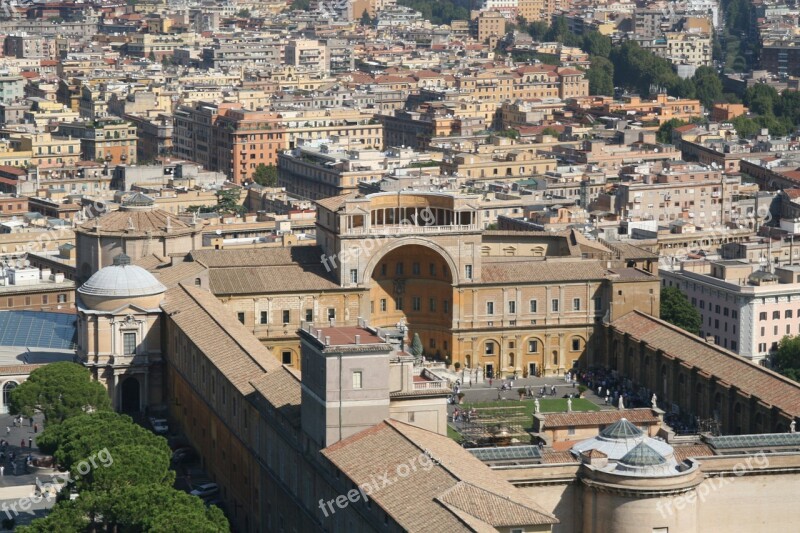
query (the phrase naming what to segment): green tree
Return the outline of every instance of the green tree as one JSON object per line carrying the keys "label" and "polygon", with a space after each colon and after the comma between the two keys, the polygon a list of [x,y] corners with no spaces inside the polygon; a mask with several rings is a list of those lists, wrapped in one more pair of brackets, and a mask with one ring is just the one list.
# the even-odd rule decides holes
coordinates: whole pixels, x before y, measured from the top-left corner
{"label": "green tree", "polygon": [[365,9],[362,14],[361,16],[360,23],[362,26],[371,26],[372,24],[372,20],[367,10]]}
{"label": "green tree", "polygon": [[423,345],[418,333],[415,333],[413,337],[411,347],[411,354],[417,357],[421,356],[424,350]]}
{"label": "green tree", "polygon": [[49,425],[36,441],[43,453],[52,454],[60,466],[70,470],[81,461],[96,454],[105,448],[110,449],[118,446],[134,444],[168,452],[168,447],[165,439],[134,423],[130,417],[110,411],[101,411],[73,416],[56,425]]}
{"label": "green tree", "polygon": [[721,101],[724,99],[722,82],[716,71],[710,67],[699,67],[696,71],[692,79],[695,89],[695,97],[700,100],[701,104],[707,108],[711,108],[715,102]]}
{"label": "green tree", "polygon": [[249,9],[245,8],[243,8],[236,12],[236,16],[240,18],[247,18],[249,19],[251,17],[251,13]]}
{"label": "green tree", "polygon": [[273,187],[278,185],[278,171],[276,165],[266,165],[262,163],[257,166],[253,174],[253,180],[260,185],[268,187]]}
{"label": "green tree", "polygon": [[106,531],[167,533],[182,533],[188,531],[196,533],[215,533],[231,530],[228,522],[221,510],[215,506],[206,507],[201,499],[164,485],[154,484],[144,484],[120,487],[111,497],[90,492],[81,493],[79,498],[73,501],[65,500],[59,502],[45,518],[35,520],[28,526],[17,528],[21,533],[49,533],[55,531],[64,533]]}
{"label": "green tree", "polygon": [[605,57],[599,56],[591,56],[591,67],[587,72],[586,76],[589,82],[589,91],[591,95],[603,95],[612,96],[614,93],[614,66],[612,62]]}
{"label": "green tree", "polygon": [[35,412],[42,412],[48,424],[56,424],[69,417],[91,411],[108,411],[112,409],[108,393],[100,383],[92,379],[88,369],[78,364],[70,362],[55,362],[34,370],[26,381],[11,391],[9,409],[12,414],[20,414],[31,417]]}
{"label": "green tree", "polygon": [[612,42],[610,38],[596,31],[590,31],[584,34],[582,46],[584,51],[592,56],[599,56],[604,58],[608,58],[612,49]]}
{"label": "green tree", "polygon": [[782,374],[796,381],[800,381],[800,335],[791,337],[787,336],[783,337],[778,346],[778,349],[774,356],[773,362],[776,370]]}
{"label": "green tree", "polygon": [[534,21],[528,25],[528,33],[530,34],[534,41],[539,41],[543,40],[549,29],[549,25],[544,21]]}
{"label": "green tree", "polygon": [[121,487],[150,484],[172,486],[175,479],[175,472],[170,469],[171,451],[164,439],[157,441],[148,440],[144,444],[134,441],[130,443],[109,447],[96,463],[106,457],[111,458],[101,467],[93,468],[83,476],[79,470],[79,465],[74,464],[70,473],[71,478],[76,480],[75,487],[80,490],[91,490],[95,492],[104,492],[111,495]]}
{"label": "green tree", "polygon": [[657,141],[661,143],[668,144],[673,144],[672,136],[674,129],[687,124],[685,121],[678,119],[672,119],[660,125],[657,134]]}
{"label": "green tree", "polygon": [[701,323],[701,317],[697,309],[692,306],[685,295],[676,287],[669,287],[662,289],[660,299],[660,318],[695,335],[698,335]]}
{"label": "green tree", "polygon": [[216,211],[222,214],[228,213],[233,214],[242,214],[246,212],[245,208],[240,204],[241,194],[241,188],[235,187],[236,188],[220,189],[217,193],[217,202]]}
{"label": "green tree", "polygon": [[291,5],[291,10],[309,11],[310,7],[310,3],[311,4],[310,0],[292,0]]}

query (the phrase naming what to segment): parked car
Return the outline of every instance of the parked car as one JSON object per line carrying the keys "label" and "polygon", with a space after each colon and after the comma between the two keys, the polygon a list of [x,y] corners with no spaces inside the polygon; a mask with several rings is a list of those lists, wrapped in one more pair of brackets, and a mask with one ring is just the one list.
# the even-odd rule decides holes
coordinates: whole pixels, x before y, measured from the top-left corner
{"label": "parked car", "polygon": [[176,464],[178,463],[191,462],[196,461],[198,457],[195,451],[190,447],[183,447],[175,450],[172,455],[172,462]]}
{"label": "parked car", "polygon": [[152,417],[149,419],[154,432],[158,434],[164,434],[168,433],[169,429],[167,420],[162,418],[156,418]]}
{"label": "parked car", "polygon": [[206,498],[217,495],[219,491],[218,485],[215,483],[207,483],[200,485],[195,489],[190,492],[191,495],[197,496],[201,498]]}

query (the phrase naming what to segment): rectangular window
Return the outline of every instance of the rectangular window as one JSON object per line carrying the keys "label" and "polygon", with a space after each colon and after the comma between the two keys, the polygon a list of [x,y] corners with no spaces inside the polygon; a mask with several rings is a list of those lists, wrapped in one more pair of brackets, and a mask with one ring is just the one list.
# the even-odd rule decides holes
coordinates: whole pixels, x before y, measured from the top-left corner
{"label": "rectangular window", "polygon": [[487,302],[486,305],[486,311],[487,315],[493,315],[494,313],[494,302]]}
{"label": "rectangular window", "polygon": [[533,299],[529,302],[530,313],[536,313],[537,311],[537,300]]}
{"label": "rectangular window", "polygon": [[267,324],[268,319],[268,315],[267,311],[261,311],[260,314],[260,323],[263,324]]}
{"label": "rectangular window", "polygon": [[328,308],[327,313],[328,320],[334,320],[336,317],[336,312],[335,308]]}
{"label": "rectangular window", "polygon": [[559,310],[559,300],[557,299],[552,299],[551,304],[551,308],[552,312],[558,312]]}
{"label": "rectangular window", "polygon": [[403,301],[402,297],[399,297],[399,296],[395,298],[395,309],[398,310],[402,310],[403,308]]}
{"label": "rectangular window", "polygon": [[357,269],[350,269],[350,282],[354,284],[358,283],[358,273]]}
{"label": "rectangular window", "polygon": [[573,311],[580,311],[581,307],[581,302],[580,298],[574,298],[573,301]]}
{"label": "rectangular window", "polygon": [[135,355],[136,345],[136,333],[123,333],[123,351],[124,355]]}
{"label": "rectangular window", "polygon": [[575,427],[573,426],[569,426],[568,429],[568,435],[575,435]]}
{"label": "rectangular window", "polygon": [[362,371],[354,371],[352,374],[353,385],[353,389],[362,389]]}
{"label": "rectangular window", "polygon": [[429,266],[429,270],[430,276],[435,277],[436,275],[436,267],[435,263],[430,263]]}
{"label": "rectangular window", "polygon": [[538,348],[538,340],[529,340],[528,343],[528,352],[531,353],[536,353],[539,351]]}
{"label": "rectangular window", "polygon": [[600,297],[596,297],[595,299],[594,297],[594,305],[595,311],[601,311],[602,309],[602,300]]}
{"label": "rectangular window", "polygon": [[412,310],[415,311],[420,311],[421,309],[421,301],[420,297],[413,297],[412,300]]}
{"label": "rectangular window", "polygon": [[382,312],[386,312],[387,310],[387,300],[385,299],[381,299],[380,302],[380,311]]}
{"label": "rectangular window", "polygon": [[237,317],[240,323],[244,324],[245,322],[245,313],[243,312],[238,312],[237,315]]}
{"label": "rectangular window", "polygon": [[775,320],[781,319],[780,318],[780,311],[773,311],[772,315],[772,319]]}
{"label": "rectangular window", "polygon": [[508,310],[509,314],[516,314],[516,302],[514,301],[509,301],[508,304]]}
{"label": "rectangular window", "polygon": [[465,264],[465,278],[469,280],[472,279],[473,273],[473,269],[471,264],[467,264],[466,266]]}
{"label": "rectangular window", "polygon": [[292,352],[290,351],[282,351],[282,364],[287,365],[291,365],[292,363]]}
{"label": "rectangular window", "polygon": [[494,353],[494,342],[489,341],[485,343],[485,355],[493,355]]}
{"label": "rectangular window", "polygon": [[306,309],[305,314],[305,321],[308,322],[313,322],[313,310],[311,309]]}
{"label": "rectangular window", "polygon": [[283,324],[288,324],[290,321],[290,311],[288,310],[283,310],[282,314]]}
{"label": "rectangular window", "polygon": [[396,275],[403,275],[404,269],[404,264],[402,263],[397,263],[396,266]]}
{"label": "rectangular window", "polygon": [[48,304],[49,300],[48,295],[44,294],[46,295],[42,295],[42,303],[44,304]]}
{"label": "rectangular window", "polygon": [[429,301],[429,311],[431,312],[435,312],[436,310],[436,299],[434,298],[430,298]]}
{"label": "rectangular window", "polygon": [[767,313],[765,312],[760,312],[759,315],[759,319],[760,321],[764,321],[767,320]]}
{"label": "rectangular window", "polygon": [[449,313],[450,308],[448,300],[443,300],[443,309],[444,313]]}
{"label": "rectangular window", "polygon": [[414,262],[413,264],[412,262],[412,274],[417,276],[420,275],[420,265],[418,262]]}
{"label": "rectangular window", "polygon": [[784,314],[784,317],[788,319],[792,318],[793,316],[793,311],[791,310],[786,310]]}
{"label": "rectangular window", "polygon": [[67,299],[67,295],[65,294],[59,294],[57,298],[57,302],[60,303],[66,303]]}
{"label": "rectangular window", "polygon": [[579,351],[580,349],[580,339],[576,338],[573,338],[572,341],[572,351]]}

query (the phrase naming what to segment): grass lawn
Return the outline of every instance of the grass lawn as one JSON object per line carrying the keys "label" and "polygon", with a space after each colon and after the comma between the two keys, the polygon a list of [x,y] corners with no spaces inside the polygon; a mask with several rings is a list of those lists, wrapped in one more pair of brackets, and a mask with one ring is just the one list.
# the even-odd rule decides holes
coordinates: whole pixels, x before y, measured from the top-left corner
{"label": "grass lawn", "polygon": [[[467,409],[472,408],[511,408],[515,407],[520,408],[521,412],[523,407],[525,416],[530,417],[534,412],[534,400],[526,400],[522,401],[510,400],[490,402],[466,403],[459,407]],[[543,413],[556,412],[567,412],[567,399],[540,399],[540,411]],[[593,411],[600,410],[598,406],[589,400],[577,398],[572,400],[572,411]]]}
{"label": "grass lawn", "polygon": [[447,436],[452,439],[459,443],[463,442],[463,438],[461,434],[455,429],[448,424],[447,427]]}

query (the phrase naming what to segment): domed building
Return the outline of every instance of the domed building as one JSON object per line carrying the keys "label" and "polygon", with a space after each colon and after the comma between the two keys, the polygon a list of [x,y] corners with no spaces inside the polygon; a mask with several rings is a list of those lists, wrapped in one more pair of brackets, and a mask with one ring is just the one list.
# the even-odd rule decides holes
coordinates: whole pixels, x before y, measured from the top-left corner
{"label": "domed building", "polygon": [[[619,533],[655,531],[666,526],[668,531],[697,532],[696,498],[685,496],[694,492],[704,479],[697,462],[690,460],[677,462],[673,447],[662,440],[648,436],[644,431],[623,417],[602,430],[598,436],[579,442],[570,451],[581,463],[579,474],[583,487],[583,531],[588,533],[612,531]],[[690,503],[684,512],[673,514],[661,512],[669,499],[682,495]]]}
{"label": "domed building", "polygon": [[111,265],[114,257],[123,253],[135,260],[153,254],[165,257],[172,253],[186,253],[200,247],[202,241],[201,224],[184,222],[167,212],[156,208],[153,199],[141,193],[135,193],[124,200],[118,211],[108,212],[99,217],[83,223],[75,229],[78,264],[76,266],[77,282],[84,282],[92,275],[102,268]]}
{"label": "domed building", "polygon": [[166,288],[146,270],[131,263],[130,256],[120,254],[113,258],[113,264],[96,271],[77,291],[77,303],[78,356],[80,361],[90,369],[95,379],[104,384],[108,390],[115,409],[127,412],[139,412],[161,403],[162,385],[161,352],[161,305]]}

